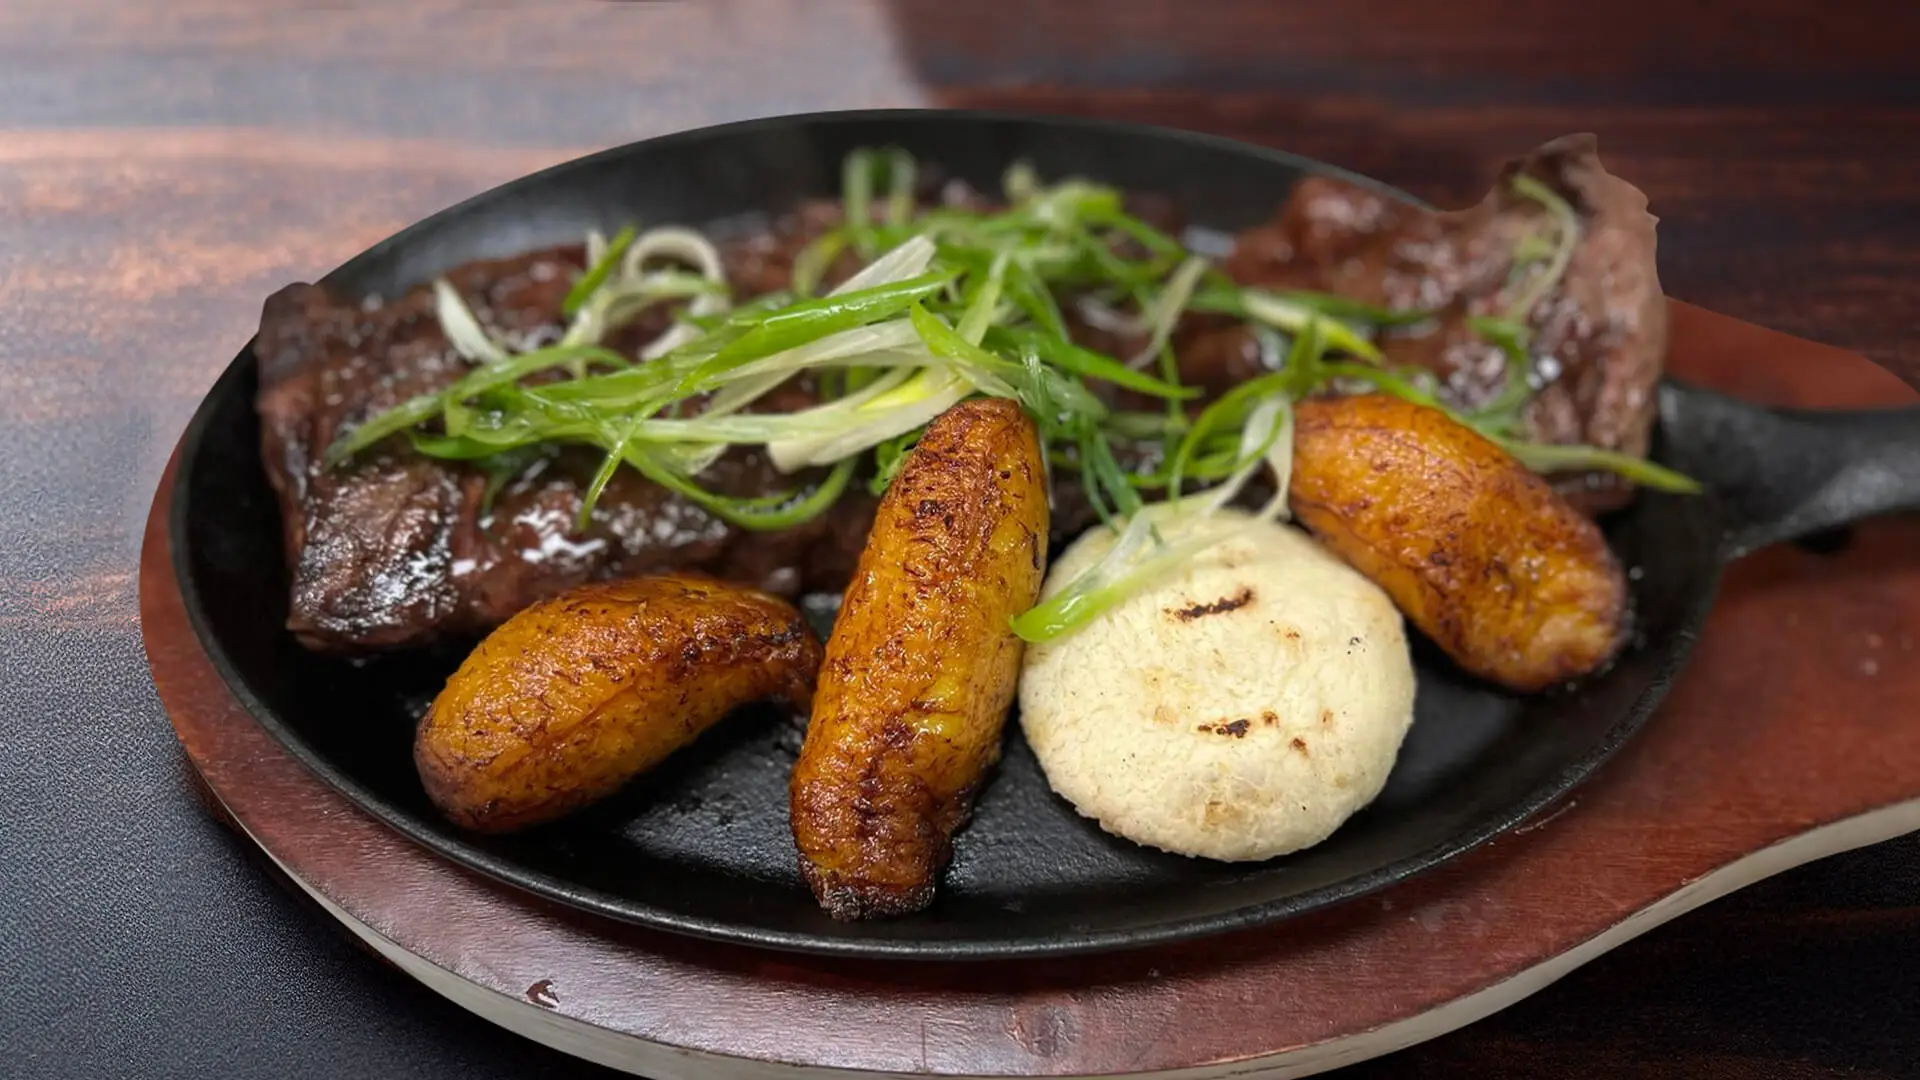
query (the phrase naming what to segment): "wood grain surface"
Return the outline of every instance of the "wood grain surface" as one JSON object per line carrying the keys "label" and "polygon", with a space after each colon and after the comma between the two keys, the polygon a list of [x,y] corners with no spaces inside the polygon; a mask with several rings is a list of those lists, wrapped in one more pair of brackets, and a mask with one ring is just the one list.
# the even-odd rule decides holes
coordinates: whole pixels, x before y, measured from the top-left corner
{"label": "wood grain surface", "polygon": [[[331,1076],[345,1054],[367,1075],[577,1075],[564,1060],[499,1041],[403,982],[336,959],[320,918],[303,918],[236,864],[238,848],[193,824],[199,813],[143,670],[133,589],[141,522],[168,452],[196,400],[251,331],[262,296],[287,281],[312,278],[399,226],[490,185],[584,151],[699,124],[806,109],[887,105],[987,105],[1126,117],[1234,135],[1362,169],[1439,203],[1470,199],[1499,159],[1564,130],[1597,131],[1608,166],[1645,189],[1662,221],[1662,279],[1672,295],[1764,325],[1851,348],[1920,381],[1913,317],[1920,301],[1920,7],[1796,2],[1558,5],[1496,0],[1364,4],[1034,2],[997,14],[972,4],[847,2],[254,4],[17,0],[0,6],[0,541],[0,849],[0,968],[21,1007],[0,1021],[0,1039],[34,1075]],[[1910,1076],[1920,950],[1920,845],[1908,840],[1829,861],[1693,914],[1497,1018],[1354,1075]],[[1786,552],[1745,572],[1822,588],[1824,563]],[[224,996],[127,991],[183,980],[226,984]],[[228,940],[238,961],[208,971],[197,951]]]}

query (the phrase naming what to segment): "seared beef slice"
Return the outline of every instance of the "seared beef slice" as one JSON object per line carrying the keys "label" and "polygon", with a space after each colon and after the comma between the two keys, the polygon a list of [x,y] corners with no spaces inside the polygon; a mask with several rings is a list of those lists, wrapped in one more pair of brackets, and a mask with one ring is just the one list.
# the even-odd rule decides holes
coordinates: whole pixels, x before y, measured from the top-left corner
{"label": "seared beef slice", "polygon": [[[871,499],[849,495],[831,512],[802,527],[777,533],[743,533],[698,505],[622,469],[603,494],[585,531],[573,528],[599,453],[586,447],[539,458],[489,492],[491,476],[478,466],[425,458],[396,437],[331,470],[320,459],[339,433],[415,395],[443,388],[471,369],[442,334],[425,285],[387,303],[340,298],[315,285],[284,288],[266,303],[258,340],[263,461],[279,500],[292,582],[289,627],[310,649],[348,653],[421,645],[443,637],[477,636],[535,601],[591,579],[681,569],[702,570],[790,596],[808,589],[838,589],[856,559],[872,509]],[[578,247],[466,264],[448,276],[488,330],[518,349],[550,344],[561,333],[560,304],[582,264]],[[779,476],[757,452],[736,449],[701,476],[703,484],[741,496],[789,489],[811,478]],[[611,344],[626,348],[663,330],[666,315],[657,313]],[[747,253],[737,244],[725,253],[738,270]]]}
{"label": "seared beef slice", "polygon": [[[1501,315],[1530,278],[1512,275],[1515,252],[1527,237],[1551,234],[1551,215],[1539,203],[1515,192],[1510,179],[1523,171],[1565,198],[1581,219],[1580,239],[1563,279],[1535,307],[1529,320],[1539,389],[1524,414],[1523,433],[1530,440],[1561,444],[1584,443],[1641,456],[1647,451],[1667,344],[1667,312],[1656,269],[1656,222],[1641,191],[1604,170],[1592,135],[1557,139],[1506,166],[1492,191],[1475,207],[1455,212],[1430,212],[1398,202],[1362,185],[1322,176],[1304,179],[1273,222],[1241,234],[1226,269],[1242,284],[1323,291],[1400,311],[1437,311],[1435,324],[1386,335],[1383,345],[1389,364],[1423,366],[1440,377],[1443,396],[1456,407],[1472,409],[1498,397],[1504,382],[1504,357],[1468,327],[1469,317]],[[1592,511],[1619,506],[1630,490],[1610,474],[1555,477],[1562,489]],[[1251,364],[1251,353],[1224,339],[1200,343],[1223,363]]]}

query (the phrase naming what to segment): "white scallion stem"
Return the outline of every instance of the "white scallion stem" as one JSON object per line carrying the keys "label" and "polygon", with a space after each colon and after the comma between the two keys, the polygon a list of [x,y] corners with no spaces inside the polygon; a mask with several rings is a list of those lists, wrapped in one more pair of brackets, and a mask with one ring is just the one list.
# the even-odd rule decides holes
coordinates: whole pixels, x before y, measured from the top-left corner
{"label": "white scallion stem", "polygon": [[1524,326],[1529,322],[1536,307],[1564,276],[1583,231],[1578,214],[1567,201],[1549,186],[1523,173],[1514,177],[1513,184],[1517,192],[1542,204],[1555,221],[1556,239],[1550,264],[1534,278],[1527,288],[1514,302],[1507,314],[1509,320]]}
{"label": "white scallion stem", "polygon": [[[726,281],[723,262],[717,248],[698,232],[683,227],[670,226],[649,230],[636,238],[623,257],[621,269],[623,278],[640,278],[648,258],[671,257],[694,267],[707,280],[724,285]],[[654,360],[701,336],[702,331],[686,322],[677,322],[641,348],[640,355],[643,360]],[[723,295],[712,293],[693,297],[686,312],[693,317],[709,316],[726,310],[727,302]]]}
{"label": "white scallion stem", "polygon": [[1283,396],[1278,399],[1281,406],[1278,422],[1282,425],[1267,454],[1267,463],[1275,478],[1275,492],[1258,515],[1265,520],[1287,521],[1291,518],[1289,504],[1291,473],[1296,436],[1292,401]]}
{"label": "white scallion stem", "polygon": [[747,364],[728,374],[728,381],[717,390],[705,414],[720,415],[736,411],[776,388],[794,374],[804,370],[848,366],[890,366],[897,365],[916,366],[933,361],[906,319],[900,319],[837,333]]}
{"label": "white scallion stem", "polygon": [[1311,322],[1317,321],[1326,346],[1377,362],[1382,358],[1378,349],[1350,325],[1341,320],[1330,317],[1307,306],[1261,290],[1245,288],[1240,296],[1248,317],[1292,334],[1300,333]]}
{"label": "white scallion stem", "polygon": [[[849,330],[751,363],[732,373],[733,380],[717,392],[707,414],[734,412],[773,390],[793,373],[810,368],[846,365],[849,359],[866,353],[893,352],[911,349],[921,344],[907,320],[901,319]],[[935,244],[925,236],[914,236],[878,258],[827,294],[836,295],[892,284],[925,274],[935,253]],[[685,331],[684,339],[673,342],[673,348],[699,335],[699,331],[684,324],[668,332]],[[664,354],[657,343],[642,354],[648,360]]]}
{"label": "white scallion stem", "polygon": [[[1225,482],[1213,490],[1145,507],[1128,520],[1111,550],[1015,624],[1023,635],[1051,636],[1086,621],[1221,542],[1242,533],[1256,521],[1286,520],[1294,432],[1291,398],[1275,393],[1256,404],[1243,429],[1238,456],[1246,460]],[[1211,524],[1216,514],[1231,502],[1263,463],[1276,475],[1276,493],[1258,515],[1244,523],[1223,528]]]}
{"label": "white scallion stem", "polygon": [[1143,509],[1129,520],[1106,555],[1016,621],[1016,630],[1030,641],[1055,638],[1092,619],[1211,548],[1243,532],[1251,522],[1221,528],[1211,524],[1209,513],[1183,514],[1195,497],[1178,501],[1158,503]]}
{"label": "white scallion stem", "polygon": [[561,341],[561,345],[581,345],[598,344],[612,330],[628,322],[643,309],[664,300],[692,297],[691,307],[697,310],[703,301],[725,303],[705,287],[704,279],[675,271],[650,273],[635,279],[620,279],[604,284],[589,297],[576,313]]}
{"label": "white scallion stem", "polygon": [[1005,170],[1002,180],[1002,190],[1009,204],[1019,206],[1034,197],[1041,190],[1037,172],[1029,162],[1021,160],[1013,163]]}
{"label": "white scallion stem", "polygon": [[893,392],[915,374],[915,368],[902,367],[884,372],[859,392],[792,413],[715,414],[710,410],[686,419],[659,418],[642,421],[635,428],[635,439],[648,442],[768,444],[832,436],[856,421],[850,418],[860,409]]}
{"label": "white scallion stem", "polygon": [[1262,464],[1270,460],[1271,447],[1277,445],[1291,435],[1289,428],[1290,409],[1284,395],[1275,394],[1260,401],[1251,412],[1243,429],[1237,456],[1244,462],[1221,484],[1210,492],[1204,513],[1210,514],[1231,503]]}
{"label": "white scallion stem", "polygon": [[880,256],[831,291],[828,295],[838,295],[896,283],[916,277],[926,272],[936,252],[936,244],[925,235],[916,235]]}
{"label": "white scallion stem", "polygon": [[928,423],[971,393],[971,385],[951,372],[937,368],[921,369],[912,379],[870,399],[840,419],[851,425],[843,430],[814,437],[768,443],[769,460],[784,473],[816,465],[831,464]]}
{"label": "white scallion stem", "polygon": [[1138,369],[1152,362],[1167,343],[1200,278],[1209,265],[1205,260],[1191,256],[1177,268],[1145,314],[1147,324],[1152,332],[1148,344],[1128,361],[1129,366]]}
{"label": "white scallion stem", "polygon": [[474,363],[490,363],[504,361],[508,355],[506,349],[486,332],[462,297],[445,278],[435,279],[434,286],[437,318],[449,341],[460,355]]}
{"label": "white scallion stem", "polygon": [[696,230],[678,226],[667,226],[648,230],[637,237],[624,253],[620,269],[621,277],[640,278],[648,260],[666,257],[693,267],[702,276],[714,281],[724,281],[724,270],[720,254],[715,246]]}
{"label": "white scallion stem", "polygon": [[671,445],[664,448],[670,461],[677,470],[686,475],[693,476],[702,472],[724,456],[731,447],[726,443]]}
{"label": "white scallion stem", "polygon": [[1008,257],[1004,252],[995,257],[986,280],[961,318],[955,332],[964,340],[973,345],[979,345],[984,338],[986,331],[999,314],[999,301],[1003,288]]}
{"label": "white scallion stem", "polygon": [[[703,332],[693,325],[683,322],[677,322],[642,348],[639,356],[644,360],[654,360],[702,336]],[[714,295],[701,295],[689,303],[688,314],[697,317],[715,314],[726,309],[725,301]]]}
{"label": "white scallion stem", "polygon": [[733,378],[748,378],[777,371],[794,372],[829,361],[877,351],[907,349],[922,345],[908,319],[900,318],[831,334],[811,342],[748,363],[730,373]]}
{"label": "white scallion stem", "polygon": [[1091,328],[1105,333],[1129,335],[1140,332],[1146,325],[1139,317],[1127,315],[1107,304],[1090,298],[1081,300],[1076,306],[1081,318]]}

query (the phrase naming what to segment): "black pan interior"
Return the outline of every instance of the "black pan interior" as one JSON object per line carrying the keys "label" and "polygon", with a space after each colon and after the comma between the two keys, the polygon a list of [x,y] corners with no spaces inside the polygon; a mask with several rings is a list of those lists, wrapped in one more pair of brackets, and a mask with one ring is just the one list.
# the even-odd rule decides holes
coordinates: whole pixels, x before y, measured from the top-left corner
{"label": "black pan interior", "polygon": [[[205,402],[188,435],[174,510],[176,556],[197,627],[226,677],[264,725],[333,785],[389,823],[448,857],[543,895],[629,921],[734,941],[804,951],[951,959],[1061,953],[1136,946],[1267,922],[1347,898],[1421,871],[1525,819],[1597,768],[1645,719],[1680,663],[1718,578],[1718,524],[1709,501],[1648,496],[1608,526],[1611,539],[1635,575],[1638,639],[1610,671],[1571,693],[1516,699],[1464,678],[1422,642],[1418,717],[1384,794],[1320,847],[1258,865],[1220,865],[1151,852],[1105,835],[1053,796],[1016,730],[931,910],[895,921],[843,925],[821,915],[797,874],[785,799],[795,739],[769,716],[742,713],[605,807],[530,835],[499,840],[462,834],[433,813],[410,766],[412,723],[459,657],[412,654],[361,664],[318,659],[283,631],[287,603],[277,510],[259,463],[252,354],[242,353]],[[629,220],[735,225],[808,196],[835,193],[840,159],[855,147],[892,143],[986,186],[1015,158],[1028,158],[1046,175],[1073,173],[1175,198],[1201,225],[1231,231],[1267,217],[1310,163],[1240,144],[1147,128],[1082,121],[966,114],[886,113],[760,121],[655,140],[554,168],[442,213],[358,257],[327,279],[340,290],[391,294],[465,260],[576,239],[590,226],[610,231]]]}

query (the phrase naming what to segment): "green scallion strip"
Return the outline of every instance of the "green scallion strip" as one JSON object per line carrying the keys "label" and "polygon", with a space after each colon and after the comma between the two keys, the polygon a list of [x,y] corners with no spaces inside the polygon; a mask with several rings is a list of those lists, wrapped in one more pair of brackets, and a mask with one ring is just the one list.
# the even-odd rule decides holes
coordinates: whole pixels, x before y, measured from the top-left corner
{"label": "green scallion strip", "polygon": [[1552,260],[1547,268],[1534,278],[1525,292],[1517,298],[1507,312],[1507,320],[1522,326],[1528,325],[1535,307],[1560,281],[1569,265],[1581,233],[1580,219],[1570,204],[1549,186],[1525,173],[1514,175],[1512,181],[1515,191],[1542,204],[1555,220],[1558,234]]}
{"label": "green scallion strip", "polygon": [[445,460],[488,460],[510,452],[526,450],[545,438],[545,432],[528,424],[522,423],[517,425],[511,424],[488,431],[488,437],[478,437],[470,433],[456,436],[432,434],[415,430],[406,432],[412,448],[423,455]]}
{"label": "green scallion strip", "polygon": [[[1162,540],[1153,525],[1154,511],[1166,506],[1170,512],[1177,512],[1179,505],[1164,503],[1132,516],[1113,547],[1094,569],[1062,588],[1059,592],[1010,620],[1010,629],[1029,643],[1045,643],[1078,628],[1137,592],[1143,586],[1229,537],[1226,532],[1179,535],[1171,540]],[[1153,551],[1142,559],[1142,550]]]}
{"label": "green scallion strip", "polygon": [[1083,377],[1108,382],[1145,395],[1175,401],[1191,400],[1203,393],[1200,388],[1182,386],[1134,369],[1107,355],[1075,345],[1064,337],[1028,328],[995,327],[988,332],[986,344],[1014,351],[1031,346],[1043,361]]}
{"label": "green scallion strip", "polygon": [[1469,329],[1501,351],[1504,364],[1503,384],[1500,395],[1472,414],[1475,424],[1503,430],[1516,422],[1533,396],[1532,375],[1533,361],[1527,345],[1530,334],[1525,326],[1503,318],[1475,317],[1469,320]]}
{"label": "green scallion strip", "polygon": [[[1582,231],[1578,215],[1562,196],[1538,180],[1523,173],[1513,177],[1512,184],[1517,193],[1540,203],[1554,219],[1556,236],[1549,263],[1511,303],[1503,317],[1475,317],[1469,320],[1470,329],[1499,350],[1504,362],[1504,382],[1501,394],[1475,415],[1475,419],[1490,430],[1507,431],[1515,425],[1532,396],[1533,359],[1530,349],[1532,333],[1530,325],[1535,308],[1558,284],[1566,272]],[[1538,260],[1541,239],[1531,234],[1516,247],[1513,264],[1518,269]]]}
{"label": "green scallion strip", "polygon": [[832,506],[845,490],[858,463],[858,457],[847,457],[835,465],[817,486],[806,492],[789,492],[746,498],[725,495],[707,490],[675,470],[668,468],[646,452],[644,447],[628,446],[625,456],[627,462],[649,479],[700,505],[731,524],[756,531],[778,531],[812,520]]}
{"label": "green scallion strip", "polygon": [[792,267],[791,278],[792,291],[801,298],[818,295],[820,285],[828,269],[847,247],[850,235],[844,227],[827,231],[807,244],[795,257]]}
{"label": "green scallion strip", "polygon": [[1007,268],[1006,293],[1026,316],[1048,334],[1060,340],[1068,340],[1069,330],[1062,312],[1056,300],[1042,278],[1024,260],[1016,259]]}
{"label": "green scallion strip", "polygon": [[596,345],[557,345],[509,357],[502,361],[484,365],[449,386],[443,393],[447,401],[462,401],[494,388],[515,383],[522,379],[545,370],[579,361],[588,363],[599,362],[621,370],[632,366],[627,358],[607,348]]}
{"label": "green scallion strip", "polygon": [[327,467],[335,466],[366,448],[427,421],[441,413],[445,402],[440,394],[432,393],[417,396],[358,425],[337,438],[326,451],[324,458]]}
{"label": "green scallion strip", "polygon": [[1007,257],[1003,254],[994,259],[984,279],[969,300],[956,329],[958,336],[978,346],[990,325],[1001,295],[1008,262]]}
{"label": "green scallion strip", "polygon": [[444,413],[447,408],[495,387],[515,382],[531,374],[575,361],[602,361],[625,368],[627,359],[601,346],[556,346],[512,356],[483,365],[441,391],[420,395],[345,432],[326,450],[325,463],[331,467],[390,436],[416,426]]}
{"label": "green scallion strip", "polygon": [[863,259],[872,259],[876,249],[871,211],[874,152],[863,148],[849,153],[843,162],[842,179],[842,206],[845,232]]}
{"label": "green scallion strip", "polygon": [[932,272],[892,284],[798,302],[766,315],[760,323],[717,352],[689,374],[680,387],[683,393],[696,393],[710,388],[716,378],[732,368],[803,345],[828,335],[872,323],[898,314],[941,289],[955,276],[950,272]]}
{"label": "green scallion strip", "polygon": [[1256,377],[1233,388],[1208,405],[1194,421],[1176,449],[1168,469],[1169,498],[1180,497],[1190,461],[1195,457],[1204,441],[1217,432],[1234,428],[1244,421],[1245,413],[1253,401],[1268,395],[1292,390],[1296,381],[1292,373],[1283,371]]}
{"label": "green scallion strip", "polygon": [[1019,390],[1007,379],[1023,377],[1020,368],[964,339],[940,318],[918,304],[909,310],[913,327],[931,353],[948,361],[955,372],[976,390],[990,396],[1020,398]]}
{"label": "green scallion strip", "polygon": [[585,531],[591,523],[592,513],[605,489],[625,458],[627,449],[631,443],[641,416],[636,414],[625,426],[621,434],[608,449],[604,459],[588,487],[576,517],[575,531]]}
{"label": "green scallion strip", "polygon": [[882,442],[874,448],[876,472],[869,482],[870,493],[877,497],[883,495],[890,486],[893,479],[909,458],[912,450],[923,436],[925,431],[924,426]]}
{"label": "green scallion strip", "polygon": [[1108,212],[1093,212],[1083,215],[1090,224],[1112,228],[1133,239],[1153,254],[1176,261],[1186,257],[1188,253],[1183,245],[1138,217],[1119,210]]}
{"label": "green scallion strip", "polygon": [[1149,342],[1137,355],[1129,359],[1128,366],[1136,369],[1155,358],[1168,343],[1179,318],[1186,308],[1196,286],[1208,265],[1204,259],[1191,257],[1182,262],[1144,311],[1150,335]]}
{"label": "green scallion strip", "polygon": [[912,155],[901,149],[893,148],[887,154],[889,189],[886,211],[886,220],[890,227],[903,228],[911,223],[915,204],[916,163]]}
{"label": "green scallion strip", "polygon": [[1528,234],[1515,247],[1514,259],[1516,263],[1523,264],[1550,259],[1556,249],[1557,245],[1538,234]]}
{"label": "green scallion strip", "polygon": [[1432,310],[1418,309],[1396,310],[1324,293],[1301,290],[1280,290],[1272,294],[1280,299],[1333,318],[1380,327],[1400,327],[1417,325],[1435,318],[1440,313]]}
{"label": "green scallion strip", "polygon": [[1008,203],[1017,206],[1024,204],[1032,200],[1040,190],[1038,173],[1030,162],[1023,159],[1015,161],[1007,167],[1002,176],[1002,188],[1003,194]]}
{"label": "green scallion strip", "polygon": [[1605,471],[1614,473],[1632,482],[1663,492],[1681,494],[1699,494],[1703,489],[1702,485],[1690,477],[1646,459],[1587,445],[1538,444],[1495,436],[1494,441],[1525,466],[1538,473],[1581,471]]}
{"label": "green scallion strip", "polygon": [[1327,346],[1378,363],[1383,359],[1378,349],[1355,328],[1338,318],[1328,317],[1313,306],[1262,290],[1214,285],[1198,289],[1188,304],[1188,310],[1224,314],[1245,320],[1261,322],[1288,333],[1300,333],[1309,322],[1320,321]]}
{"label": "green scallion strip", "polygon": [[1110,413],[1104,423],[1110,434],[1130,440],[1157,440],[1183,433],[1189,425],[1183,417],[1176,421],[1162,413],[1117,410]]}
{"label": "green scallion strip", "polygon": [[1347,378],[1368,383],[1380,390],[1416,404],[1442,410],[1461,423],[1472,426],[1471,421],[1457,415],[1435,396],[1399,374],[1380,368],[1364,365],[1336,362],[1325,362],[1322,366],[1323,373],[1331,378]]}
{"label": "green scallion strip", "polygon": [[1099,522],[1106,527],[1118,531],[1122,528],[1107,496],[1106,485],[1093,463],[1090,442],[1092,435],[1088,432],[1081,435],[1075,445],[1075,461],[1082,475],[1082,493]]}
{"label": "green scallion strip", "polygon": [[1140,511],[1143,504],[1136,488],[1115,458],[1110,442],[1099,436],[1089,424],[1082,450],[1082,461],[1090,478],[1096,479],[1111,500],[1117,513],[1123,516],[1132,516]]}
{"label": "green scallion strip", "polygon": [[[1164,343],[1159,351],[1159,363],[1162,381],[1175,386],[1181,386],[1183,391],[1187,389],[1180,382],[1180,373],[1177,359],[1170,343]],[[1177,430],[1183,430],[1186,417],[1185,411],[1179,401],[1172,398],[1165,398],[1165,410],[1170,423]]]}
{"label": "green scallion strip", "polygon": [[562,313],[570,318],[576,314],[580,308],[608,279],[636,238],[636,227],[630,224],[621,229],[609,243],[604,253],[575,283],[562,302]]}

